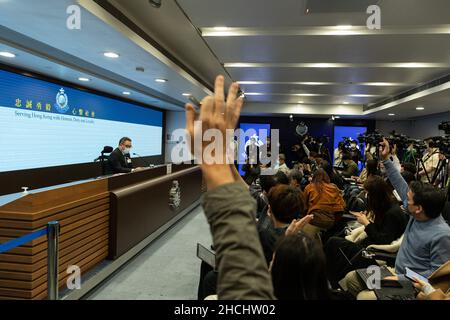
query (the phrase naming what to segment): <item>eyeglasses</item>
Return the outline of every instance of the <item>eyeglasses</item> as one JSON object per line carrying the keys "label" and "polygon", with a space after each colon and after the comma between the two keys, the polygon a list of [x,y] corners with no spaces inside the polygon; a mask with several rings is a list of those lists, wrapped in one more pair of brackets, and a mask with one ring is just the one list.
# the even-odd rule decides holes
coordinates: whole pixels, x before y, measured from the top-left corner
{"label": "eyeglasses", "polygon": [[132,145],[125,145],[126,148],[132,148]]}

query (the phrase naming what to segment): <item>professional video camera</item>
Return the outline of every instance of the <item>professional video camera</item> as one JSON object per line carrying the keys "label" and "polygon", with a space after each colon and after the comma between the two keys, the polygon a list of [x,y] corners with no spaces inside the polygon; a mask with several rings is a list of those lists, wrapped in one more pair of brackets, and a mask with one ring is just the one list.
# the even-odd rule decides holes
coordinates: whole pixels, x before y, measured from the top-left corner
{"label": "professional video camera", "polygon": [[357,140],[361,143],[369,144],[373,146],[377,146],[382,142],[384,137],[388,142],[392,148],[395,144],[398,149],[402,149],[408,146],[408,142],[409,140],[407,136],[402,134],[399,134],[394,131],[391,132],[389,136],[384,136],[377,131],[370,133],[366,133],[358,135]]}
{"label": "professional video camera", "polygon": [[407,142],[408,146],[411,145],[416,150],[419,155],[423,154],[427,148],[427,147],[426,143],[422,140],[418,139],[409,139]]}
{"label": "professional video camera", "polygon": [[402,134],[398,134],[394,131],[392,131],[390,136],[385,138],[389,141],[389,143],[392,145],[396,145],[398,149],[402,149],[407,147],[408,145],[409,138],[406,135]]}
{"label": "professional video camera", "polygon": [[446,155],[444,156],[449,157],[450,155],[450,135],[446,135],[448,136],[440,136],[432,137],[426,140],[430,140],[433,141],[435,147],[438,148],[440,153]]}
{"label": "professional video camera", "polygon": [[375,131],[371,133],[367,132],[363,134],[359,134],[357,138],[359,142],[359,143],[363,143],[368,144],[375,146],[382,142],[384,136],[380,133],[377,131]]}
{"label": "professional video camera", "polygon": [[338,147],[340,150],[344,151],[348,151],[351,147],[351,142],[355,140],[350,139],[352,138],[347,137],[343,137],[341,142],[339,142]]}

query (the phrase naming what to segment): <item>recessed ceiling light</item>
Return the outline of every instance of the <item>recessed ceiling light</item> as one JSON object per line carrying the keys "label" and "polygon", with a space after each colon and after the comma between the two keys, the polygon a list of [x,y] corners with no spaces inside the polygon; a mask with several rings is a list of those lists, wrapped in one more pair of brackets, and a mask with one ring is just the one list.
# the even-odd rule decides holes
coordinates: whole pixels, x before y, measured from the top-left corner
{"label": "recessed ceiling light", "polygon": [[219,26],[212,28],[217,31],[225,31],[229,29],[228,27],[224,26]]}
{"label": "recessed ceiling light", "polygon": [[252,96],[260,96],[264,95],[264,93],[256,92],[247,92],[249,93],[245,93],[245,95]]}
{"label": "recessed ceiling light", "polygon": [[8,58],[13,58],[17,56],[13,53],[5,51],[1,51],[3,52],[0,52],[0,56]]}
{"label": "recessed ceiling light", "polygon": [[389,113],[388,116],[395,116],[395,114],[393,113]]}
{"label": "recessed ceiling light", "polygon": [[303,104],[305,102],[303,101],[298,101],[299,104]]}
{"label": "recessed ceiling light", "polygon": [[189,93],[183,93],[182,95],[188,97],[192,95]]}
{"label": "recessed ceiling light", "polygon": [[333,67],[333,64],[331,63],[311,63],[311,67],[316,68],[328,68]]}
{"label": "recessed ceiling light", "polygon": [[85,77],[79,77],[78,79],[79,81],[88,82],[90,81],[90,79]]}
{"label": "recessed ceiling light", "polygon": [[343,104],[349,104],[349,102],[345,101],[344,100]]}
{"label": "recessed ceiling light", "polygon": [[416,107],[416,110],[424,110],[424,107]]}
{"label": "recessed ceiling light", "polygon": [[127,91],[125,91],[124,90],[123,95],[131,95],[131,92]]}
{"label": "recessed ceiling light", "polygon": [[310,97],[317,96],[321,96],[320,94],[316,94],[304,93],[300,93],[298,94],[293,94],[291,95],[298,96],[302,96],[307,97],[312,96]]}
{"label": "recessed ceiling light", "polygon": [[379,95],[365,94],[351,94],[347,96],[352,97],[375,97]]}
{"label": "recessed ceiling light", "polygon": [[340,30],[348,30],[352,28],[352,25],[337,25],[336,28]]}
{"label": "recessed ceiling light", "polygon": [[154,80],[157,82],[162,83],[164,83],[168,81],[169,80],[158,78]]}
{"label": "recessed ceiling light", "polygon": [[104,55],[105,57],[112,58],[119,58],[119,54],[112,52],[105,52]]}

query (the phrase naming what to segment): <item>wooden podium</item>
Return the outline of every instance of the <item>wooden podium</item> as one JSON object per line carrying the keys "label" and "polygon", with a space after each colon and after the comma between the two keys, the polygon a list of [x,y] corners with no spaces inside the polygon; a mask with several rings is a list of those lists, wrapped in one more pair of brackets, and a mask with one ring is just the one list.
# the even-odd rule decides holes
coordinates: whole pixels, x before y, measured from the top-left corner
{"label": "wooden podium", "polygon": [[[59,244],[59,286],[64,288],[68,275],[66,271],[70,265],[79,266],[83,274],[107,258],[115,259],[149,235],[181,210],[200,198],[202,178],[199,167],[175,168],[175,173],[167,175],[166,166],[155,168],[129,174],[109,177],[35,193],[31,193],[0,207],[0,244],[46,227],[49,221],[59,220],[61,226]],[[13,249],[0,255],[0,299],[45,299],[47,295],[47,240],[44,236],[25,245]],[[181,182],[182,201],[177,209],[170,205],[170,188],[174,179]]]}

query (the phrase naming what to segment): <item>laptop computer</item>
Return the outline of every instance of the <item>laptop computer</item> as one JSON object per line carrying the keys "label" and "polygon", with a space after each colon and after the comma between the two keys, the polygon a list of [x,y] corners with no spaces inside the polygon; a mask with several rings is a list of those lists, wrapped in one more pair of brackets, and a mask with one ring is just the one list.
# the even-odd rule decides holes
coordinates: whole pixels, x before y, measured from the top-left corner
{"label": "laptop computer", "polygon": [[[356,272],[363,282],[366,284],[371,280],[370,277],[373,277],[373,273],[368,273],[366,269],[357,269]],[[380,269],[381,275],[380,273],[381,279],[382,279],[393,275],[386,266],[381,266]]]}

